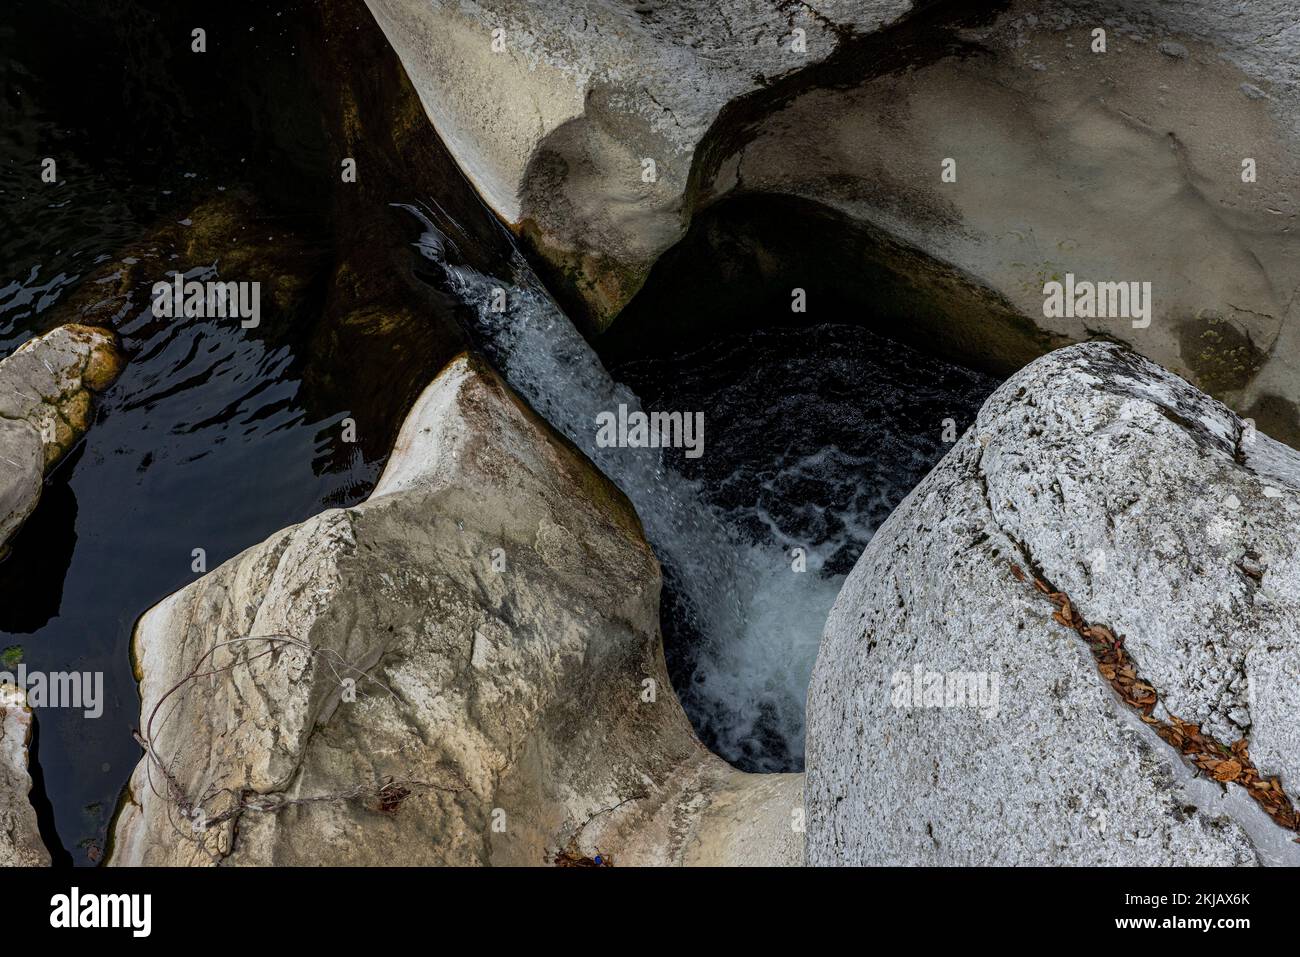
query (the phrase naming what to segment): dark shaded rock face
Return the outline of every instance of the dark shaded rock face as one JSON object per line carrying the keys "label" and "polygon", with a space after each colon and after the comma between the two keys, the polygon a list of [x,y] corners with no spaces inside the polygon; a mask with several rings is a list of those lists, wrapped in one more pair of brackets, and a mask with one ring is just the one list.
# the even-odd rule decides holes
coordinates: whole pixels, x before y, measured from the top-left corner
{"label": "dark shaded rock face", "polygon": [[[613,357],[634,356],[769,322],[797,325],[834,322],[862,325],[882,335],[951,361],[1005,376],[1068,339],[1039,329],[999,293],[946,263],[872,226],[821,203],[785,195],[746,194],[722,201],[697,215],[688,234],[657,261],[644,285],[599,340],[601,351]],[[800,291],[800,309],[792,308]]]}

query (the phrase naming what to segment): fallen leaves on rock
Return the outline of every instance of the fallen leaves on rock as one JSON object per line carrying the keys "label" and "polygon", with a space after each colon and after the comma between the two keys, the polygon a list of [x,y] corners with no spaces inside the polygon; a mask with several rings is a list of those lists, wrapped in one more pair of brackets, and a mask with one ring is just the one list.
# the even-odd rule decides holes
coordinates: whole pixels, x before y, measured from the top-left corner
{"label": "fallen leaves on rock", "polygon": [[1137,667],[1124,648],[1124,639],[1104,625],[1090,624],[1078,611],[1067,594],[1053,587],[1039,576],[1028,576],[1016,563],[1009,563],[1012,576],[1021,582],[1029,582],[1056,607],[1051,617],[1056,622],[1075,631],[1087,643],[1096,663],[1098,672],[1124,702],[1167,743],[1181,752],[1195,767],[1220,783],[1234,783],[1246,788],[1248,793],[1277,824],[1292,831],[1300,831],[1300,814],[1284,791],[1277,776],[1265,778],[1250,759],[1247,739],[1243,738],[1228,746],[1202,731],[1199,726],[1170,714],[1167,721],[1152,716],[1160,696],[1155,688],[1140,677]]}

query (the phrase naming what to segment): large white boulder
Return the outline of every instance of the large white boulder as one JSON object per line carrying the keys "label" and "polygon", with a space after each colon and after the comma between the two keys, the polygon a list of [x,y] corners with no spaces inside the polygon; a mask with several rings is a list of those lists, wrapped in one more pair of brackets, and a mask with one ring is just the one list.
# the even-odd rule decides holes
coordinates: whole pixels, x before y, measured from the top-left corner
{"label": "large white boulder", "polygon": [[[1244,427],[1241,419],[1179,378],[1114,343],[1087,343],[1053,352],[1013,376],[989,399],[972,428],[880,528],[850,575],[829,619],[809,693],[806,796],[810,864],[1200,864],[1297,863],[1297,832],[1271,819],[1244,784],[1281,778],[1270,803],[1282,810],[1300,798],[1300,534],[1300,454]],[[1056,605],[1031,583],[1036,576],[1071,600],[1074,614],[1119,636],[1136,676],[1127,695],[1159,697],[1149,716],[1122,700],[1099,668],[1081,634],[1052,619]],[[1175,716],[1227,748],[1244,739],[1246,752],[1194,749],[1185,724],[1186,758],[1166,738]]]}
{"label": "large white boulder", "polygon": [[625,0],[480,0],[366,0],[400,58],[434,126],[480,194],[503,219],[525,231],[567,275],[600,321],[608,319],[633,295],[656,257],[680,236],[689,216],[700,149],[725,107],[827,59],[855,35],[868,34],[910,10],[911,0],[824,0],[794,4],[771,0],[682,0],[636,3]]}
{"label": "large white boulder", "polygon": [[132,777],[129,799],[115,825],[110,861],[116,864],[544,864],[605,858],[615,863],[799,863],[802,859],[800,775],[752,776],[736,772],[700,746],[668,682],[658,627],[660,572],[633,509],[619,491],[479,362],[462,356],[444,370],[411,410],[381,481],[366,503],[329,511],[273,536],[160,603],[143,617],[133,638],[142,694],[141,730],[149,750]]}

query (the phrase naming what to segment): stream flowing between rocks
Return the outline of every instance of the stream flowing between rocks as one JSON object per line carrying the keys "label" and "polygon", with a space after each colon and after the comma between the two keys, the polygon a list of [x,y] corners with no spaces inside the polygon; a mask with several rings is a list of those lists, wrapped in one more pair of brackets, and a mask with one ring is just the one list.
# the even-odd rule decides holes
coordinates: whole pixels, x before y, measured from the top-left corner
{"label": "stream flowing between rocks", "polygon": [[[417,246],[423,256],[440,267],[450,290],[465,304],[477,343],[518,393],[600,467],[632,501],[664,569],[663,623],[666,654],[675,689],[704,743],[743,771],[802,771],[806,691],[826,617],[845,577],[878,526],[945,452],[945,420],[950,442],[964,431],[999,380],[927,356],[847,322],[736,333],[665,357],[625,360],[609,369],[518,256],[508,283],[453,261],[457,242],[423,211],[405,206],[425,227]],[[692,458],[681,448],[603,447],[597,440],[597,415],[638,410],[705,414],[703,454]]]}

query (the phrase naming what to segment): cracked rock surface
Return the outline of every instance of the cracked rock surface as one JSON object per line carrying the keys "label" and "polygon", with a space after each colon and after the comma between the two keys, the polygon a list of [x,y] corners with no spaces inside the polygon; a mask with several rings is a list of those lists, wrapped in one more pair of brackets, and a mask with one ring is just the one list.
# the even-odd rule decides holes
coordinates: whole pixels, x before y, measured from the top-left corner
{"label": "cracked rock surface", "polygon": [[93,394],[107,388],[120,372],[122,362],[113,333],[99,328],[80,325],[66,325],[28,341],[0,363],[0,552],[37,505],[44,477],[78,441],[90,425]]}
{"label": "cracked rock surface", "polygon": [[464,355],[445,368],[412,409],[379,485],[364,504],[329,511],[269,538],[157,605],[140,620],[133,642],[143,697],[141,725],[159,762],[141,761],[114,829],[111,864],[549,864],[558,854],[612,857],[614,864],[800,863],[803,837],[792,828],[801,800],[801,775],[755,776],[738,773],[700,746],[668,682],[658,628],[660,572],[631,505],[592,465],[514,397],[496,374]]}
{"label": "cracked rock surface", "polygon": [[31,736],[32,713],[26,705],[24,693],[10,684],[0,686],[0,867],[33,866],[50,866],[50,856],[39,834],[36,815],[29,798],[32,783],[30,775],[28,746]]}
{"label": "cracked rock surface", "polygon": [[[1300,847],[1246,797],[1241,787],[1199,779],[1102,681],[1082,641],[1050,619],[1051,607],[1009,575],[1008,561],[1036,570],[1070,596],[1082,614],[1126,637],[1127,650],[1168,711],[1230,743],[1244,736],[1260,772],[1278,776],[1293,801],[1300,797],[1300,633],[1300,454],[1250,429],[1232,412],[1174,375],[1118,344],[1093,342],[1055,351],[1016,374],[989,399],[973,427],[879,529],[846,582],[829,619],[810,689],[807,779],[808,857],[811,864],[1203,864],[1296,863]],[[997,708],[897,701],[893,687],[919,667],[925,673],[977,672],[998,678]]]}

